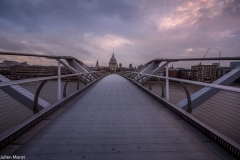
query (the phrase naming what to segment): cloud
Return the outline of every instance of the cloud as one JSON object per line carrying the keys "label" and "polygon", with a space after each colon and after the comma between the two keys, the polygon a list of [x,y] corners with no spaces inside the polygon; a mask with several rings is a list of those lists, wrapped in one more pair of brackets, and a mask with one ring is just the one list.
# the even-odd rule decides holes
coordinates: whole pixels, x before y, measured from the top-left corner
{"label": "cloud", "polygon": [[93,40],[96,45],[98,44],[99,46],[105,50],[109,50],[114,48],[123,46],[124,45],[130,45],[134,44],[134,42],[130,40],[125,39],[121,37],[115,35],[111,35],[107,34],[109,35],[100,36],[95,38],[95,40]]}
{"label": "cloud", "polygon": [[188,57],[202,57],[208,48],[212,48],[208,55],[214,56],[218,56],[219,50],[223,50],[223,55],[228,56],[238,56],[240,47],[240,22],[239,18],[240,12],[240,2],[237,0],[178,0],[174,1],[162,0],[116,0],[112,1],[108,0],[76,0],[66,1],[44,0],[26,0],[18,1],[0,0],[0,49],[2,50],[53,55],[71,55],[85,62],[89,65],[95,65],[96,59],[102,64],[107,65],[113,51],[119,63],[120,62],[125,66],[132,62],[135,65],[143,64],[155,58],[178,58],[183,56]]}

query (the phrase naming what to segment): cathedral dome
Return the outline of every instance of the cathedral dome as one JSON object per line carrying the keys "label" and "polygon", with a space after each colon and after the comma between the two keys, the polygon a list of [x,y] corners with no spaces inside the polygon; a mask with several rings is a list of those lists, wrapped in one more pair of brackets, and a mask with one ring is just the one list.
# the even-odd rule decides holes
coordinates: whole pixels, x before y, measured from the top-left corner
{"label": "cathedral dome", "polygon": [[110,61],[116,61],[115,56],[114,58],[114,53],[113,53],[111,58]]}
{"label": "cathedral dome", "polygon": [[114,68],[118,67],[117,66],[117,62],[114,56],[114,53],[113,53],[109,63],[109,67]]}

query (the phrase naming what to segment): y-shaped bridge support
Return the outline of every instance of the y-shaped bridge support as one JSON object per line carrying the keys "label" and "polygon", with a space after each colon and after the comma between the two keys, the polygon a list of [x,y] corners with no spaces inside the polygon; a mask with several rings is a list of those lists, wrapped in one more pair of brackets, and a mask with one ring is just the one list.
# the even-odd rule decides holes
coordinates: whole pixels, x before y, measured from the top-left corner
{"label": "y-shaped bridge support", "polygon": [[[194,109],[198,107],[212,97],[220,91],[220,89],[213,88],[209,87],[205,87],[203,88],[191,95],[192,107],[192,109]],[[230,84],[238,78],[240,77],[240,66],[239,66],[227,74],[212,83],[213,84],[222,85],[226,85],[226,86]],[[185,99],[183,100],[176,105],[182,108],[186,109],[188,102],[187,104],[187,99]]]}
{"label": "y-shaped bridge support", "polygon": [[[73,58],[71,59],[67,58],[69,59],[66,59],[67,63],[66,63],[63,61],[59,59],[60,63],[70,71],[73,73],[85,73],[89,72],[87,68],[83,65],[82,65],[74,59]],[[78,76],[78,77],[83,83],[87,84],[91,82],[86,76]]]}
{"label": "y-shaped bridge support", "polygon": [[[169,62],[167,62],[160,66],[158,65],[162,62],[158,61],[159,62],[154,61],[149,65],[145,68],[145,69],[140,72],[140,73],[149,74],[155,75],[158,71],[164,68]],[[140,80],[137,82],[142,84],[145,83],[148,79],[147,77],[143,77],[143,78],[139,75],[138,74],[136,78]]]}

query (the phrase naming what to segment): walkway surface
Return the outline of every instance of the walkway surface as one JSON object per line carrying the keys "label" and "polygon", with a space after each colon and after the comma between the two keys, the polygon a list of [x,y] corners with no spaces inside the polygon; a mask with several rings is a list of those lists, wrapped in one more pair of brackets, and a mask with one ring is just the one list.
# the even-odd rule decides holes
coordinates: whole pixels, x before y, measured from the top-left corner
{"label": "walkway surface", "polygon": [[86,159],[119,160],[123,159],[132,160],[130,159],[139,160],[180,159],[219,159],[219,157],[203,143],[178,122],[183,120],[176,116],[158,102],[129,81],[117,75],[109,75],[101,80],[84,95],[54,119],[12,154],[26,156],[26,159]]}

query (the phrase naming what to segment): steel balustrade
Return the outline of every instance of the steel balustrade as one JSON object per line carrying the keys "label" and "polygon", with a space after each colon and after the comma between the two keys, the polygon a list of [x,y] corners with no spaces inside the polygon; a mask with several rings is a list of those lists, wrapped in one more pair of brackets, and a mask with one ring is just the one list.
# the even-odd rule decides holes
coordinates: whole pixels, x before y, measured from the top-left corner
{"label": "steel balustrade", "polygon": [[[127,71],[125,72],[130,72],[131,74],[130,73],[131,77],[129,78],[133,80],[132,75],[142,75],[147,76],[147,81],[149,84],[149,90],[153,89],[152,88],[150,80],[151,77],[166,79],[174,81],[179,82],[183,88],[187,96],[188,105],[187,110],[190,114],[192,110],[191,103],[191,99],[189,91],[184,83],[194,84],[198,85],[207,86],[220,89],[227,90],[240,93],[240,89],[232,87],[218,85],[212,84],[207,84],[207,83],[191,81],[185,80],[174,78],[159,76],[149,74],[145,74],[137,72],[133,72]],[[160,85],[164,91],[163,86],[160,82]],[[162,92],[162,97],[164,94],[162,90]],[[137,81],[138,83],[140,82],[138,81]]]}
{"label": "steel balustrade", "polygon": [[[181,82],[185,83],[198,85],[202,86],[215,88],[229,91],[240,93],[240,89],[238,88],[227,86],[212,84],[200,82],[186,80],[182,79],[174,78],[169,77],[167,78],[163,76],[159,76],[155,75],[147,74],[142,73],[134,72],[135,74],[139,74],[148,76],[157,78],[166,79],[174,81]],[[131,72],[129,71],[124,71],[127,72]]]}
{"label": "steel balustrade", "polygon": [[[121,75],[134,82],[138,87],[142,88],[152,96],[157,99],[175,113],[181,117],[190,124],[223,148],[236,157],[240,158],[239,127],[239,116],[240,92],[240,88],[228,86],[186,80],[174,78],[141,73],[137,72],[126,71]],[[133,75],[134,73],[141,77],[146,76],[147,78],[146,83],[149,83],[149,88],[151,85],[151,92],[147,85],[147,87],[142,87],[144,86],[139,79],[134,81],[129,75]],[[148,80],[151,78],[156,78],[160,83],[161,91],[156,94],[155,89],[153,92],[152,83]],[[169,82],[170,99],[168,101],[165,97],[164,92],[164,86],[162,81],[167,79],[171,82]],[[194,108],[194,103],[200,103],[195,98],[203,93],[203,100],[206,99],[207,100],[199,109]],[[174,95],[178,100],[182,101],[187,104],[186,108],[181,108],[176,104],[171,102]],[[209,89],[217,93],[213,98],[209,100],[208,95],[204,95]],[[219,108],[219,111],[211,107],[213,105],[218,105],[221,104],[224,106]],[[182,97],[185,92],[185,102],[177,95],[181,94]],[[204,108],[204,112],[199,112]],[[193,93],[197,92],[198,95]],[[177,89],[176,91],[174,90],[171,89]],[[231,108],[228,110],[229,106]],[[177,86],[170,86],[175,85]],[[176,87],[178,88],[171,88]]]}
{"label": "steel balustrade", "polygon": [[[9,89],[19,87],[23,88],[21,93],[29,94],[31,92],[35,94],[33,94],[32,105],[31,109],[33,114],[28,114],[24,121],[24,119],[18,119],[21,121],[17,121],[14,118],[14,124],[11,124],[11,128],[5,128],[5,131],[2,125],[1,128],[0,135],[0,150],[1,150],[11,143],[16,139],[22,135],[38,123],[47,116],[52,113],[63,104],[72,99],[70,98],[76,96],[80,92],[81,92],[106,75],[107,74],[93,71],[91,74],[95,73],[103,76],[98,76],[98,78],[93,80],[88,84],[81,88],[79,85],[80,81],[79,77],[77,80],[77,86],[73,85],[69,86],[71,84],[69,80],[70,77],[83,76],[90,73],[84,73],[72,74],[67,75],[38,78],[19,80],[3,82],[0,83],[0,92],[2,87],[3,88],[9,87]],[[53,85],[52,81],[56,85],[56,89],[55,89],[48,95],[44,95],[48,92],[42,93],[45,98],[52,97],[53,91],[57,95],[57,86],[58,82],[56,81],[60,78],[66,78],[68,79],[64,85],[63,93],[63,97],[59,101],[56,95],[56,97],[54,102],[47,105],[48,106],[43,106],[40,102],[43,100],[39,98],[41,92],[46,84],[49,84],[44,88],[48,91],[53,90],[49,87]],[[78,89],[68,95],[66,91],[68,87],[72,87]],[[2,118],[1,123],[9,123],[7,119],[11,118],[6,115],[4,119]],[[13,97],[6,100],[14,101]],[[7,95],[7,94],[1,91],[1,94]],[[28,109],[21,105],[24,109],[25,108],[26,112]],[[41,105],[41,111],[39,108],[40,103]],[[30,92],[26,93],[28,89]],[[73,91],[72,89],[68,91]],[[13,103],[18,103],[17,101]],[[4,120],[7,120],[6,122]],[[7,134],[1,134],[6,133]],[[3,98],[5,97],[0,97]]]}
{"label": "steel balustrade", "polygon": [[[33,109],[33,113],[35,113],[39,112],[38,107],[38,101],[41,90],[48,80],[51,80],[61,78],[67,78],[66,82],[65,83],[63,93],[63,97],[66,97],[67,95],[66,93],[67,85],[69,81],[69,77],[80,75],[80,79],[78,79],[77,86],[77,90],[79,90],[79,85],[81,77],[87,74],[86,78],[87,77],[88,79],[88,75],[92,74],[96,74],[97,76],[97,72],[92,72],[90,73],[86,73],[72,74],[60,76],[56,76],[40,78],[29,79],[19,80],[14,81],[2,82],[0,83],[0,87],[3,87],[16,85],[28,83],[42,81],[40,85],[38,87],[34,97]],[[103,76],[98,75],[98,78],[100,78]],[[93,79],[90,78],[92,80],[90,80],[92,83]]]}

